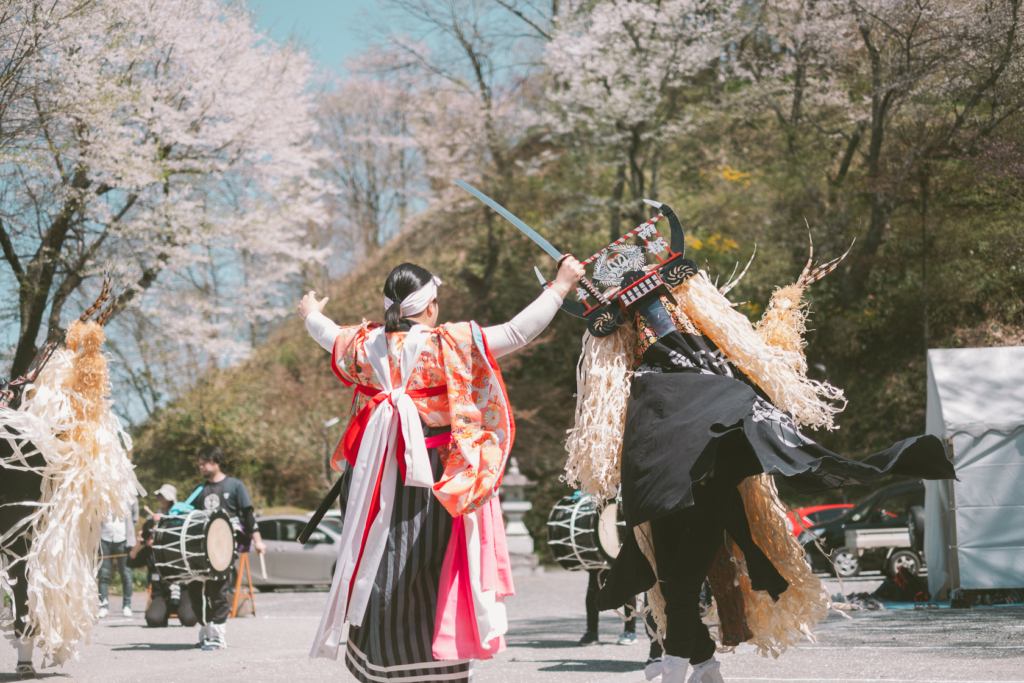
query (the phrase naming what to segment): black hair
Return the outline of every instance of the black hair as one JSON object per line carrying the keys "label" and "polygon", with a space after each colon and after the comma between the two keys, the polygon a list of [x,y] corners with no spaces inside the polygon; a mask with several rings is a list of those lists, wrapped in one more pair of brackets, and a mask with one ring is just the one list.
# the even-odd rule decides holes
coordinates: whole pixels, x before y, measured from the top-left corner
{"label": "black hair", "polygon": [[385,332],[394,332],[398,330],[399,323],[401,316],[401,302],[409,295],[424,287],[433,277],[431,272],[420,266],[410,263],[403,263],[391,270],[384,285],[384,295],[393,301],[392,305],[387,309],[385,316]]}
{"label": "black hair", "polygon": [[212,462],[220,466],[223,471],[226,465],[226,458],[221,448],[219,447],[207,445],[201,448],[196,456],[198,460],[203,461]]}

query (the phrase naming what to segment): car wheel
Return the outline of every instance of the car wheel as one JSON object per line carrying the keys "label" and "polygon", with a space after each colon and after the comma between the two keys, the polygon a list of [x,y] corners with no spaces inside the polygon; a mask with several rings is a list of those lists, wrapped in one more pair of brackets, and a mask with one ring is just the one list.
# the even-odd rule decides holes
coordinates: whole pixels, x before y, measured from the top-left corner
{"label": "car wheel", "polygon": [[899,573],[900,569],[905,569],[910,573],[915,575],[919,574],[921,567],[921,561],[917,554],[909,550],[902,550],[893,553],[887,564],[887,574],[893,578]]}
{"label": "car wheel", "polygon": [[912,506],[909,511],[908,520],[908,532],[910,537],[911,547],[914,552],[919,553],[923,553],[924,535],[924,523],[925,519],[924,508],[921,506]]}
{"label": "car wheel", "polygon": [[263,593],[267,593],[274,592],[277,586],[267,585],[259,585],[254,587],[260,592]]}
{"label": "car wheel", "polygon": [[839,578],[852,578],[857,576],[860,572],[861,568],[859,559],[855,553],[846,547],[836,549],[831,555],[832,565],[832,573]]}

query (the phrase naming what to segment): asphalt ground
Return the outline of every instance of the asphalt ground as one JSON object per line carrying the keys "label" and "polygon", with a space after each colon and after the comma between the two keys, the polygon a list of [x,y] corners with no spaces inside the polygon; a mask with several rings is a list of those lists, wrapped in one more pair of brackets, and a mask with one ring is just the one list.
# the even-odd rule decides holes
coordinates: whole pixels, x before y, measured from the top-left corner
{"label": "asphalt ground", "polygon": [[[781,683],[829,681],[841,682],[930,683],[1024,683],[1024,606],[918,610],[900,604],[878,612],[853,612],[849,620],[835,613],[817,628],[818,641],[788,651],[776,660],[766,659],[748,649],[718,656],[726,682],[771,681]],[[148,629],[141,615],[146,595],[135,595],[134,606],[139,612],[134,618],[108,617],[97,624],[91,644],[83,649],[79,661],[41,671],[39,678],[86,683],[152,682],[157,683],[235,683],[352,681],[342,662],[306,659],[327,593],[320,591],[295,591],[256,595],[257,616],[228,621],[228,650],[205,652],[193,648],[198,628]],[[517,595],[508,601],[510,625],[507,650],[492,660],[476,663],[476,683],[641,683],[648,645],[641,626],[638,645],[622,646],[614,644],[623,624],[612,612],[601,615],[601,644],[581,649],[576,643],[585,629],[586,574],[550,570],[542,575],[516,578]],[[15,649],[0,644],[0,682],[14,681]],[[881,580],[878,576],[844,581],[845,593],[873,590]],[[834,594],[841,590],[834,580],[829,589]]]}

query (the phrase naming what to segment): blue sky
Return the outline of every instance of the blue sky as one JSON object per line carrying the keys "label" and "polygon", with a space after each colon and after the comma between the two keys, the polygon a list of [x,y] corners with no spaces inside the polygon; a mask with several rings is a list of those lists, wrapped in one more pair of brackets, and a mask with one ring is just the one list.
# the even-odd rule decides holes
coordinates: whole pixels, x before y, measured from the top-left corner
{"label": "blue sky", "polygon": [[313,57],[326,67],[337,70],[342,63],[362,50],[368,43],[370,19],[379,13],[375,0],[250,0],[252,7],[256,11],[260,27],[271,32],[274,38],[283,40],[293,33],[300,37],[310,50]]}

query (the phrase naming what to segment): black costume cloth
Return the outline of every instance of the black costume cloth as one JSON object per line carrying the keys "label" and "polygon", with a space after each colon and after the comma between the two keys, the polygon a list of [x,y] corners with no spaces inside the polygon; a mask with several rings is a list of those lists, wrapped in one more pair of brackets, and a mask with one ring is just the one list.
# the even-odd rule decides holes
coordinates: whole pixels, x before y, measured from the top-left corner
{"label": "black costume cloth", "polygon": [[[871,483],[891,473],[932,480],[956,477],[939,439],[930,435],[906,439],[859,462],[829,451],[800,433],[792,418],[774,406],[756,386],[729,362],[725,354],[663,296],[660,301],[650,302],[636,318],[638,363],[631,386],[623,439],[621,466],[621,502],[628,533],[623,534],[624,543],[599,598],[600,609],[613,609],[654,584],[654,574],[636,541],[632,528],[694,507],[699,483],[714,481],[715,499],[738,501],[735,514],[727,515],[729,506],[719,507],[719,514],[727,514],[724,527],[745,553],[754,588],[777,593],[781,576],[749,538],[750,532],[736,486],[746,477],[764,472],[784,479],[796,491],[806,493],[852,484]],[[710,503],[694,511],[709,519],[713,516]],[[686,544],[681,536],[675,545]]]}

